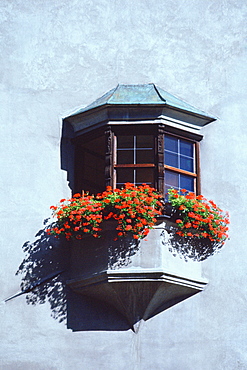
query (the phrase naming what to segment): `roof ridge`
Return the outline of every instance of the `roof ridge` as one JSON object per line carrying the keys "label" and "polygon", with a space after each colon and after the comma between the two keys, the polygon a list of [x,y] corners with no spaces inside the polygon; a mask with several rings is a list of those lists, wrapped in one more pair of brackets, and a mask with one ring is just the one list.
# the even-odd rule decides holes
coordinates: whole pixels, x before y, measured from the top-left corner
{"label": "roof ridge", "polygon": [[120,85],[118,82],[118,84],[113,90],[112,88],[112,93],[108,99],[107,99],[106,103],[110,102],[110,101],[112,98],[117,89],[118,89]]}
{"label": "roof ridge", "polygon": [[163,100],[165,103],[166,101],[167,100],[163,98],[155,84],[153,83],[154,88],[156,92],[162,101]]}

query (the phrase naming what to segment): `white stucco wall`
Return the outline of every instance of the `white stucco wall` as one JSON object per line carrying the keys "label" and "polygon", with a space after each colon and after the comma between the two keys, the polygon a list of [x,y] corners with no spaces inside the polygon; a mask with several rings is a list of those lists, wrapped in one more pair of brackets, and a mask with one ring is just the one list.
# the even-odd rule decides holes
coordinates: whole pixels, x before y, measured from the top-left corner
{"label": "white stucco wall", "polygon": [[[246,106],[247,86],[246,53],[246,18],[247,6],[245,0],[93,0],[59,0],[41,1],[2,0],[0,4],[1,66],[0,76],[1,188],[0,278],[1,284],[0,369],[104,370],[147,369],[184,370],[247,369],[246,278],[245,260],[247,256],[245,235],[246,223]],[[52,318],[49,304],[27,305],[23,295],[3,304],[4,299],[19,291],[21,277],[14,275],[23,258],[22,246],[26,240],[34,240],[35,233],[42,228],[43,220],[50,215],[50,205],[70,194],[66,174],[60,167],[60,142],[63,117],[82,105],[87,105],[119,83],[133,84],[153,82],[162,88],[219,119],[203,130],[205,137],[201,147],[202,189],[204,195],[215,200],[222,208],[230,211],[231,221],[230,239],[220,254],[203,263],[204,275],[210,282],[206,290],[147,321],[136,335],[131,330],[115,331],[83,331],[73,332]]]}

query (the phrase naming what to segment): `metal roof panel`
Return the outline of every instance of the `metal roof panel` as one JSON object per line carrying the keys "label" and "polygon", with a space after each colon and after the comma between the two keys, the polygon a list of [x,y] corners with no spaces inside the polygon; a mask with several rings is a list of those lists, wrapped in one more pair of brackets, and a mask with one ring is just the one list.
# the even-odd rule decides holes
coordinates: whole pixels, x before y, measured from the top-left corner
{"label": "metal roof panel", "polygon": [[112,89],[99,98],[89,105],[76,111],[73,115],[77,115],[91,110],[92,109],[103,106],[108,105],[162,105],[167,106],[194,114],[199,115],[210,118],[210,116],[204,112],[194,107],[175,96],[160,88],[151,82],[150,84],[143,84],[127,85],[119,84],[116,88]]}

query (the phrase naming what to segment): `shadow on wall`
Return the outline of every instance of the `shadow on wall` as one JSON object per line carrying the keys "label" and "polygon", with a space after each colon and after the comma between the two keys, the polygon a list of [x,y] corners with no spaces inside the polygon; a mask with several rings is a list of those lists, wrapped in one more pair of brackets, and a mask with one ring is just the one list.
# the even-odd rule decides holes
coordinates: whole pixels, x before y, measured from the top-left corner
{"label": "shadow on wall", "polygon": [[[27,242],[22,246],[25,256],[16,273],[22,275],[21,288],[22,294],[26,294],[26,303],[34,305],[49,302],[51,310],[51,316],[60,322],[66,322],[68,328],[74,331],[85,330],[126,330],[130,329],[130,325],[122,315],[117,310],[106,303],[74,292],[69,287],[66,282],[70,277],[70,259],[71,249],[69,244],[66,240],[62,241],[57,239],[53,236],[49,236],[46,232],[46,226],[49,220],[44,220],[44,227],[36,235],[36,240],[33,242]],[[61,165],[61,169],[67,171],[67,178],[70,189],[74,192],[74,147],[72,140],[74,132],[72,126],[67,122],[63,121],[62,134],[60,147]],[[120,248],[117,257],[116,250],[112,256],[112,264],[123,263],[128,258]]]}
{"label": "shadow on wall", "polygon": [[[169,239],[170,245],[169,250],[173,255],[185,260],[187,262],[191,260],[199,262],[203,261],[217,253],[222,246],[223,245],[216,242],[213,242],[206,238],[201,238],[182,237],[176,234],[177,229],[175,227],[171,227],[169,233]],[[163,245],[166,245],[166,241],[163,239],[162,241]]]}
{"label": "shadow on wall", "polygon": [[[27,242],[22,246],[25,256],[16,273],[17,275],[22,273],[21,289],[23,293],[27,293],[26,299],[28,304],[41,304],[47,301],[50,303],[53,317],[61,322],[65,319],[66,311],[65,278],[67,263],[68,250],[65,245],[61,246],[57,239],[47,234],[44,228],[37,233],[35,243]],[[46,224],[47,220],[43,223]]]}
{"label": "shadow on wall", "polygon": [[[23,248],[25,256],[16,274],[22,274],[21,289],[23,294],[26,293],[26,303],[34,305],[49,302],[51,311],[51,316],[58,321],[67,323],[67,328],[76,331],[103,330],[109,331],[114,330],[129,330],[130,326],[124,317],[113,307],[102,301],[98,301],[94,298],[88,297],[74,292],[65,284],[70,275],[70,246],[68,241],[61,241],[47,234],[45,227],[36,234],[36,239],[33,243],[29,242],[24,243]],[[123,251],[120,249],[121,258],[123,259]]]}
{"label": "shadow on wall", "polygon": [[74,170],[75,164],[74,166],[75,156],[75,147],[72,142],[72,140],[74,136],[74,132],[73,128],[69,123],[64,120],[63,121],[62,130],[62,134],[61,138],[60,147],[61,169],[66,171],[67,173],[67,178],[68,184],[73,193],[75,188],[74,179]]}

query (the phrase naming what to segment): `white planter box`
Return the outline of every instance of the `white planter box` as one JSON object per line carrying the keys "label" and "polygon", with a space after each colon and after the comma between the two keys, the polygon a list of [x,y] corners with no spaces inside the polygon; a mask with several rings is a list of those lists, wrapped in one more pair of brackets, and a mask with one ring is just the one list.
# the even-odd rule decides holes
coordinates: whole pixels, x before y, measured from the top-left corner
{"label": "white planter box", "polygon": [[128,319],[129,323],[133,326],[141,319],[146,320],[160,312],[201,291],[206,286],[207,281],[201,277],[201,264],[191,260],[187,262],[182,258],[173,255],[169,250],[171,248],[168,230],[171,225],[170,220],[165,220],[151,230],[147,237],[139,242],[138,247],[131,238],[127,238],[123,241],[114,241],[116,234],[112,227],[105,231],[102,238],[96,239],[91,236],[85,238],[80,241],[73,242],[71,257],[71,279],[67,282],[71,288],[78,293],[104,300],[111,304]]}

